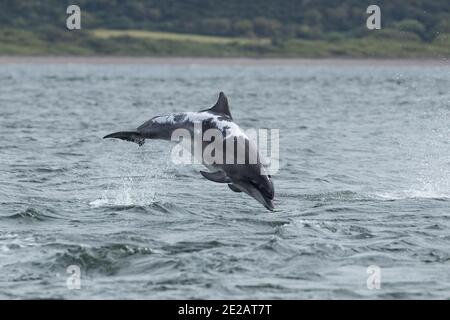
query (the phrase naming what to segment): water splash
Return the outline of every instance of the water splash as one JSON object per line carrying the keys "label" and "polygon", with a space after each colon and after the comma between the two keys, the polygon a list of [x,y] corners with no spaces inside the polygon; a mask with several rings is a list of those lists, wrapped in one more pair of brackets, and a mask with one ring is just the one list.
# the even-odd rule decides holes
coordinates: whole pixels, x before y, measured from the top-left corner
{"label": "water splash", "polygon": [[[170,153],[164,153],[162,158],[156,159],[151,158],[152,150],[149,152],[142,151],[137,155],[138,159],[123,164],[119,170],[122,171],[119,182],[115,181],[109,185],[102,193],[100,198],[94,200],[88,203],[90,206],[96,208],[100,207],[133,206],[147,206],[158,202],[160,195],[165,194],[165,182],[174,177],[168,173],[171,163],[168,159]],[[136,175],[137,171],[140,175]]]}
{"label": "water splash", "polygon": [[448,124],[450,120],[450,112],[447,110],[429,110],[422,113],[425,118],[416,119],[417,126],[415,135],[412,133],[410,137],[405,137],[407,146],[409,151],[408,156],[413,160],[403,161],[404,177],[414,177],[408,183],[403,190],[392,190],[387,192],[375,193],[376,197],[393,200],[418,198],[427,199],[450,199],[450,151],[448,141],[448,137],[450,137],[450,128]]}
{"label": "water splash", "polygon": [[409,188],[405,188],[404,190],[395,190],[383,192],[377,192],[372,195],[376,198],[380,198],[386,200],[391,200],[412,199],[416,198],[421,199],[450,199],[450,171],[441,166],[439,170],[432,172],[430,171],[421,173],[417,179],[415,184]]}
{"label": "water splash", "polygon": [[136,183],[132,177],[122,177],[122,182],[118,188],[113,189],[109,187],[102,193],[101,197],[89,203],[90,206],[95,208],[102,207],[129,206],[145,206],[154,203],[156,198],[156,190],[154,185],[148,185],[142,188],[142,183],[137,182]]}
{"label": "water splash", "polygon": [[450,197],[448,194],[437,192],[430,190],[431,191],[421,190],[404,190],[400,191],[382,192],[373,194],[370,196],[383,200],[394,200],[415,199],[450,199]]}

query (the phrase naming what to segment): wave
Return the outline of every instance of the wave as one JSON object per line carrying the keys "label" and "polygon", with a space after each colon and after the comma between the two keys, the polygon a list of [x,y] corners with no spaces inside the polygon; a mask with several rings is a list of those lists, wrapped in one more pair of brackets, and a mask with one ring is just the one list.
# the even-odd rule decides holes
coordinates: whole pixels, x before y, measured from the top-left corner
{"label": "wave", "polygon": [[27,208],[27,209],[18,213],[7,216],[0,217],[3,219],[16,219],[20,220],[37,221],[43,221],[51,219],[56,219],[56,217],[52,215],[46,214],[34,208]]}
{"label": "wave", "polygon": [[9,251],[22,248],[36,246],[37,242],[34,236],[22,236],[16,233],[8,232],[4,233],[0,233],[0,254],[5,253],[9,254]]}
{"label": "wave", "polygon": [[64,269],[71,265],[75,265],[81,268],[86,272],[97,272],[111,275],[116,273],[121,268],[121,264],[126,262],[126,258],[133,256],[146,256],[154,253],[152,249],[148,247],[144,247],[119,243],[113,243],[99,247],[95,247],[76,245],[71,246],[62,252],[58,252],[53,258],[52,269],[58,270],[62,267]]}
{"label": "wave", "polygon": [[222,242],[214,240],[203,242],[181,241],[171,245],[164,246],[160,248],[170,254],[188,253],[201,251],[211,249],[220,248],[218,247],[229,246]]}
{"label": "wave", "polygon": [[106,209],[110,211],[122,211],[133,210],[137,212],[148,213],[153,213],[157,212],[164,213],[169,213],[184,212],[183,209],[171,203],[164,202],[160,201],[156,201],[149,204],[144,205],[132,204],[128,205],[114,204],[98,205],[93,208],[100,209]]}

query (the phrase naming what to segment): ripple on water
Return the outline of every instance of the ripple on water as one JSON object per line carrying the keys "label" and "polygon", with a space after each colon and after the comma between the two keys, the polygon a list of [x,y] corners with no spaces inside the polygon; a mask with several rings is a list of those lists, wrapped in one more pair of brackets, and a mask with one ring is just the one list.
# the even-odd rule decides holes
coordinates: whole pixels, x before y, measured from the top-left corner
{"label": "ripple on water", "polygon": [[17,233],[7,232],[0,232],[0,253],[2,252],[7,253],[12,250],[22,249],[28,247],[33,247],[37,245],[37,241],[35,236],[28,235],[24,236]]}
{"label": "ripple on water", "polygon": [[440,190],[405,190],[401,191],[380,192],[369,195],[376,199],[390,201],[412,199],[426,199],[444,201],[450,201],[450,195],[448,191]]}
{"label": "ripple on water", "polygon": [[58,217],[53,210],[49,209],[47,209],[44,211],[39,210],[35,208],[30,207],[23,211],[18,212],[18,213],[7,216],[4,216],[0,218],[1,219],[10,219],[24,221],[32,222],[33,221],[45,221],[53,219],[58,219]]}
{"label": "ripple on water", "polygon": [[106,212],[116,212],[132,210],[137,212],[148,213],[167,213],[165,214],[185,212],[184,208],[181,208],[175,204],[169,202],[157,201],[146,204],[122,204],[119,202],[111,201],[107,199],[99,199],[91,202],[88,204],[93,208],[100,209]]}
{"label": "ripple on water", "polygon": [[214,240],[212,241],[200,242],[184,241],[178,242],[174,244],[161,247],[161,249],[171,254],[188,253],[201,251],[205,250],[214,249],[221,247],[228,246],[228,245],[219,241]]}
{"label": "ripple on water", "polygon": [[76,265],[83,269],[86,273],[99,273],[111,275],[116,273],[123,267],[127,265],[127,258],[134,256],[144,256],[153,254],[153,250],[148,247],[142,247],[134,245],[129,245],[121,243],[114,243],[98,247],[84,246],[74,245],[70,246],[61,252],[56,253],[53,259],[52,268],[56,270],[63,269],[70,265]]}

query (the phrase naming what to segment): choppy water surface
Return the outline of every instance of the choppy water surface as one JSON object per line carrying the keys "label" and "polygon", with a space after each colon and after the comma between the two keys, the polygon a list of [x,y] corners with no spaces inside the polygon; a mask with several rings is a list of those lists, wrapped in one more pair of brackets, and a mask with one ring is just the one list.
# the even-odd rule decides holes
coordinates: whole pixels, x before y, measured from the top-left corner
{"label": "choppy water surface", "polygon": [[[289,65],[109,65],[74,64],[0,65],[0,298],[8,298],[386,298],[450,298],[450,66],[341,65],[337,63],[325,66]],[[195,111],[211,106],[222,89],[227,94],[235,121],[244,128],[280,128],[280,168],[275,178],[277,212],[270,213],[254,200],[231,191],[224,185],[210,182],[200,176],[198,167],[173,165],[170,160],[170,144],[159,141],[149,141],[140,149],[136,144],[100,138],[107,133],[136,126],[156,115],[178,111]],[[366,268],[372,264],[381,267],[381,290],[368,290]],[[81,290],[68,290],[66,267],[77,264],[81,269]]]}

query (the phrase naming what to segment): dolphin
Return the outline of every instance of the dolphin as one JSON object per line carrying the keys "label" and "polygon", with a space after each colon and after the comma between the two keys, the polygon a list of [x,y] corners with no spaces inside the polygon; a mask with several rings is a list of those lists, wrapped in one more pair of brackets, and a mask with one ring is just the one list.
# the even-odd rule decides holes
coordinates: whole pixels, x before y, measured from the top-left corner
{"label": "dolphin", "polygon": [[[178,129],[184,129],[191,133],[191,147],[195,145],[194,137],[195,124],[201,123],[202,133],[209,129],[219,130],[222,134],[218,142],[223,148],[223,156],[233,158],[231,162],[226,159],[224,161],[206,162],[203,156],[203,152],[208,143],[201,140],[202,155],[200,161],[209,171],[200,171],[201,175],[208,180],[218,183],[226,183],[233,192],[243,192],[254,198],[269,210],[273,211],[274,187],[271,176],[266,171],[261,161],[260,155],[254,142],[250,140],[247,136],[233,120],[229,107],[227,98],[224,93],[220,92],[217,102],[213,107],[197,112],[187,112],[158,116],[149,120],[134,130],[116,132],[105,136],[104,138],[115,138],[137,143],[139,147],[143,145],[146,139],[158,139],[171,141],[173,132]],[[244,150],[237,148],[236,143],[239,139],[245,143]],[[251,153],[255,154],[254,161],[248,161]],[[245,157],[245,161],[236,161],[239,156]]]}

